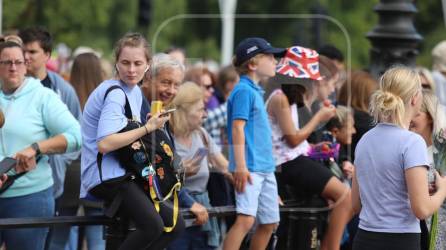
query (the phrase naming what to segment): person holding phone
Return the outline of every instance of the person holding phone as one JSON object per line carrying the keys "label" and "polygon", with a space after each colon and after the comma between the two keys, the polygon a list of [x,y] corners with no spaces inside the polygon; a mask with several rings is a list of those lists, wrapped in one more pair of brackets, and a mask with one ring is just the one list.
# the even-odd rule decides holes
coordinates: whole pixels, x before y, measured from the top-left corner
{"label": "person holding phone", "polygon": [[[95,197],[101,199],[110,204],[119,195],[123,197],[117,212],[134,223],[136,229],[127,235],[119,249],[163,249],[184,229],[183,219],[178,215],[175,228],[170,232],[164,232],[164,225],[172,225],[173,206],[167,201],[160,204],[160,214],[156,209],[153,202],[140,184],[127,177],[125,167],[121,165],[114,151],[127,145],[161,127],[169,120],[170,116],[161,117],[157,114],[152,114],[150,119],[138,128],[120,133],[123,128],[127,126],[128,119],[123,112],[127,97],[132,114],[140,114],[142,103],[142,92],[138,85],[145,73],[149,70],[151,59],[149,46],[145,38],[140,33],[128,33],[118,41],[115,48],[116,72],[116,77],[101,83],[91,94],[85,104],[82,123],[83,144],[81,157],[81,198]],[[112,90],[105,99],[106,93],[113,86],[118,86],[122,89]],[[99,168],[98,153],[102,153],[101,170]],[[140,115],[135,115],[134,119],[141,121]],[[115,192],[106,187],[114,185]]]}
{"label": "person holding phone", "polygon": [[[210,207],[209,197],[207,191],[207,186],[210,171],[219,171],[229,178],[232,178],[227,169],[228,162],[207,132],[201,127],[203,119],[206,117],[205,106],[203,98],[203,91],[199,86],[192,82],[187,82],[180,86],[176,95],[171,104],[178,109],[172,114],[171,124],[176,150],[183,160],[189,161],[191,165],[195,165],[197,170],[196,174],[184,177],[183,186],[193,198],[194,202],[192,205],[202,210],[193,223],[186,224],[187,228],[183,234],[169,246],[169,249],[175,250],[182,249],[216,249],[220,244],[220,234],[216,218],[209,219],[206,208]],[[215,169],[209,169],[211,162]]]}
{"label": "person holding phone", "polygon": [[[0,108],[4,111],[5,122],[1,130],[2,135],[0,139],[1,146],[0,153],[0,159],[7,157],[13,157],[17,162],[15,168],[9,172],[11,182],[7,189],[3,189],[0,198],[0,218],[47,217],[54,215],[54,200],[52,171],[48,159],[48,155],[79,151],[81,144],[81,136],[79,123],[54,91],[44,87],[39,80],[25,76],[27,63],[22,46],[18,42],[7,41],[0,44],[0,79],[1,83],[0,100]],[[9,249],[44,249],[48,228],[28,228],[24,229],[16,229],[0,230],[0,245],[4,244]],[[18,178],[12,178],[13,174]]]}

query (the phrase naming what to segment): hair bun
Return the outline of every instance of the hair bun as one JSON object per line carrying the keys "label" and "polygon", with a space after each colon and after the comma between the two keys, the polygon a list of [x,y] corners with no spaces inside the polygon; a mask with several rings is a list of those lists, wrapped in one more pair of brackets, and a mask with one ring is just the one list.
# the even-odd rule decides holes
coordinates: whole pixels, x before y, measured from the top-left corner
{"label": "hair bun", "polygon": [[377,97],[380,101],[383,109],[394,109],[396,106],[397,105],[402,103],[403,102],[401,98],[398,96],[388,91],[382,91],[380,90],[378,91],[382,93],[379,93]]}
{"label": "hair bun", "polygon": [[[393,122],[392,119],[399,116],[396,114],[403,114],[405,109],[403,99],[389,91],[378,90],[371,96],[370,108],[370,112],[374,117],[376,122]],[[400,118],[397,120],[401,120]]]}

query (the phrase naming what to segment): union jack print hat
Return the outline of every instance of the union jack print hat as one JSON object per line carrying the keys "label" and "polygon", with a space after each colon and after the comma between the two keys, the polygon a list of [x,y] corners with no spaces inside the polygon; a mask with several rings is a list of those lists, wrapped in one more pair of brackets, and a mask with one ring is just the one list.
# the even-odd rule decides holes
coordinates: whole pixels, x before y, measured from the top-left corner
{"label": "union jack print hat", "polygon": [[294,78],[304,78],[316,80],[322,80],[319,70],[319,55],[316,51],[311,49],[298,46],[294,46],[287,49],[285,56],[281,59],[276,68],[276,72],[280,74],[288,76]]}

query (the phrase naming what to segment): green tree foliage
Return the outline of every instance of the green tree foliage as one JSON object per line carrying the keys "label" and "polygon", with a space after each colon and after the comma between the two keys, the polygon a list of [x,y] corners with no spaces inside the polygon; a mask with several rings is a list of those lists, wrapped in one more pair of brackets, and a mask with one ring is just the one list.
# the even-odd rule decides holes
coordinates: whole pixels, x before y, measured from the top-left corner
{"label": "green tree foliage", "polygon": [[124,33],[129,30],[134,30],[136,23],[137,0],[85,0],[81,1],[77,0],[15,0],[11,1],[4,1],[3,29],[7,32],[34,25],[41,25],[47,27],[54,37],[57,42],[63,42],[72,48],[82,45],[86,45],[106,51],[110,51],[115,40]]}
{"label": "green tree foliage", "polygon": [[[74,48],[80,45],[85,45],[102,50],[107,54],[111,51],[114,42],[127,31],[139,31],[146,34],[155,52],[160,52],[172,46],[186,47],[189,58],[199,58],[220,59],[221,27],[218,0],[152,0],[152,19],[149,27],[138,27],[137,19],[138,13],[138,0],[3,0],[3,31],[12,30],[38,24],[46,26],[54,35],[56,42],[63,42]],[[276,0],[248,1],[238,0],[236,12],[239,16],[236,21],[235,44],[247,36],[262,36],[269,40],[276,46],[300,45],[315,48],[329,42],[342,50],[347,58],[348,45],[347,37],[350,41],[352,68],[362,68],[368,65],[370,44],[365,36],[377,23],[378,17],[372,8],[380,1],[322,0],[317,1],[295,0],[274,1]],[[441,2],[437,0],[415,1],[419,12],[416,16],[416,27],[425,39],[421,45],[418,60],[420,64],[430,67],[430,52],[435,44],[446,38]],[[345,34],[337,22],[346,30]]]}
{"label": "green tree foliage", "polygon": [[417,63],[430,68],[432,64],[431,59],[431,51],[436,44],[441,41],[446,39],[446,30],[444,18],[442,11],[442,6],[441,1],[435,0],[427,0],[423,1],[416,1],[418,12],[415,17],[415,24],[418,31],[424,38],[420,48],[420,54],[417,58]]}

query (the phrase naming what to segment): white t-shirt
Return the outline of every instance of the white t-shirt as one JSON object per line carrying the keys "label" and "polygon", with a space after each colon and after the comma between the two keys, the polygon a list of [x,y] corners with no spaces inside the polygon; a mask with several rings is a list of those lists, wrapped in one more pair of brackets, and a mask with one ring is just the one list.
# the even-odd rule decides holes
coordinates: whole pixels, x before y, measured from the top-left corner
{"label": "white t-shirt", "polygon": [[[277,121],[274,117],[269,115],[269,119],[271,127],[272,133],[272,138],[273,150],[276,166],[278,166],[286,162],[294,159],[301,155],[306,155],[309,150],[309,143],[305,140],[297,146],[293,148],[289,147],[284,138],[284,135]],[[296,130],[299,130],[299,121],[297,107],[296,103],[290,106],[292,120]],[[275,89],[271,94],[266,102],[266,106],[268,106],[270,100],[274,95],[279,94],[283,94],[282,89]]]}

